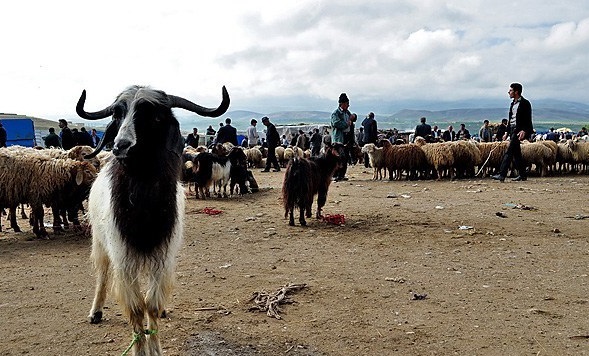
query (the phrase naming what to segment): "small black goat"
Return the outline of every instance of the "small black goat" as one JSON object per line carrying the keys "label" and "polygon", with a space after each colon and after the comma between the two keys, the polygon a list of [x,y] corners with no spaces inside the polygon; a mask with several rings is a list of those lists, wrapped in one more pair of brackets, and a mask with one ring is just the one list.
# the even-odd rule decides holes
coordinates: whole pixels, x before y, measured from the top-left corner
{"label": "small black goat", "polygon": [[344,148],[343,144],[335,143],[334,145],[326,147],[325,153],[319,157],[303,158],[295,157],[289,161],[285,172],[282,190],[285,218],[289,216],[289,225],[294,226],[294,220],[293,211],[296,206],[300,211],[299,221],[302,226],[306,226],[305,216],[309,219],[312,215],[312,206],[314,195],[318,194],[317,203],[316,219],[322,218],[321,211],[325,204],[328,191],[334,172],[341,164],[340,158],[343,154]]}

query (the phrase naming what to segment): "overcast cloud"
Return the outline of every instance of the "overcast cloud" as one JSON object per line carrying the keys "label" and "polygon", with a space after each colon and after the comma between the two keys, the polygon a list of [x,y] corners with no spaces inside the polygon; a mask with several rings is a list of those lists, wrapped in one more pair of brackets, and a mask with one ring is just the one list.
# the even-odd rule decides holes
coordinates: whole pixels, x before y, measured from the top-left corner
{"label": "overcast cloud", "polygon": [[[0,56],[0,112],[24,114],[53,119],[61,118],[76,119],[74,106],[83,88],[88,91],[87,110],[96,110],[110,104],[118,93],[131,84],[147,85],[214,107],[220,102],[222,85],[226,85],[232,99],[231,110],[244,109],[280,98],[293,96],[332,99],[335,106],[339,92],[346,91],[352,100],[400,100],[407,99],[456,100],[484,98],[506,98],[508,84],[517,80],[524,85],[524,95],[532,99],[549,98],[589,103],[589,0],[552,2],[525,1],[440,1],[434,0],[408,1],[224,1],[26,1],[3,3],[0,25],[3,50]],[[306,110],[325,110],[330,108],[309,106]]]}

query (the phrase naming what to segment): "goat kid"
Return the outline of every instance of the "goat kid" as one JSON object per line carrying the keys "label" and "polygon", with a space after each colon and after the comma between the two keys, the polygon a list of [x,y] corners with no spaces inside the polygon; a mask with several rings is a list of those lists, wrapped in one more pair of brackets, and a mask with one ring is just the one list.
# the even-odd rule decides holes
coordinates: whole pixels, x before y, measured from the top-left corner
{"label": "goat kid", "polygon": [[307,226],[305,217],[310,218],[312,215],[312,205],[315,194],[318,194],[317,201],[316,219],[322,218],[322,209],[325,204],[329,187],[331,183],[334,172],[339,169],[342,163],[340,158],[344,153],[344,146],[339,142],[327,147],[324,154],[318,157],[305,158],[299,157],[292,158],[288,163],[284,177],[282,192],[285,212],[285,218],[289,217],[289,225],[294,226],[294,216],[293,211],[296,206],[300,212],[299,221],[302,226]]}

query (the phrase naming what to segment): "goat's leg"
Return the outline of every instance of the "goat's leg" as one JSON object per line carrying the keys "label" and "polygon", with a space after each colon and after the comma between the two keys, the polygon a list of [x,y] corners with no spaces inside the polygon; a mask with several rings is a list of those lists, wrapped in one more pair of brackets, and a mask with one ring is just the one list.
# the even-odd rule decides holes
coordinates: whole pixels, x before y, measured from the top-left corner
{"label": "goat's leg", "polygon": [[106,295],[106,290],[109,278],[110,260],[104,248],[94,237],[92,246],[91,259],[93,262],[97,277],[95,289],[95,294],[91,310],[88,316],[90,323],[95,324],[101,322],[103,313],[102,311]]}
{"label": "goat's leg", "polygon": [[305,216],[306,204],[302,202],[300,203],[299,204],[299,221],[302,227],[307,225],[306,223]]}
{"label": "goat's leg", "polygon": [[[138,356],[148,356],[152,355],[148,349],[148,343],[144,327],[144,322],[146,310],[146,304],[140,290],[138,271],[132,264],[128,265],[124,265],[115,268],[114,280],[121,305],[124,309],[124,313],[128,318],[133,330],[134,345],[132,346],[133,355]],[[160,352],[153,355],[162,355],[161,350]]]}
{"label": "goat's leg", "polygon": [[147,348],[150,355],[161,355],[162,351],[158,334],[159,330],[158,325],[159,318],[165,307],[165,304],[169,297],[172,290],[174,277],[173,268],[173,264],[168,263],[164,268],[155,269],[149,277],[149,283],[147,293],[145,299],[147,315],[148,319],[147,324],[147,329],[149,334],[147,341]]}
{"label": "goat's leg", "polygon": [[327,188],[325,187],[321,187],[318,191],[317,205],[316,218],[321,220],[322,216],[322,209],[326,202],[327,192]]}
{"label": "goat's leg", "polygon": [[295,225],[294,220],[294,206],[290,206],[289,209],[289,224],[290,226],[294,226]]}

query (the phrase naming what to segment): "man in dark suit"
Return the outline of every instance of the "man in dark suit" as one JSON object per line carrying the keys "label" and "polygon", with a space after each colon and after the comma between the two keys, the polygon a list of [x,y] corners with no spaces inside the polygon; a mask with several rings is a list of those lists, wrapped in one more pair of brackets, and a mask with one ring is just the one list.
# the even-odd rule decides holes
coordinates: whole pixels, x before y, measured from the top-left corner
{"label": "man in dark suit", "polygon": [[527,180],[526,164],[522,157],[520,142],[530,138],[533,132],[532,115],[532,110],[531,103],[521,95],[523,87],[520,83],[512,83],[508,92],[512,101],[509,112],[509,122],[508,127],[510,138],[510,142],[507,150],[504,156],[499,173],[491,177],[496,180],[504,181],[509,167],[513,158],[519,174],[513,181],[523,181]]}
{"label": "man in dark suit", "polygon": [[453,132],[453,127],[451,124],[447,129],[442,135],[442,139],[446,142],[455,141],[456,139],[456,134],[454,130]]}
{"label": "man in dark suit", "polygon": [[432,130],[430,125],[426,123],[426,119],[427,118],[423,117],[420,120],[421,124],[416,126],[415,131],[415,137],[419,136],[423,138],[427,138],[427,137],[432,135]]}
{"label": "man in dark suit", "polygon": [[237,138],[237,130],[231,124],[231,118],[226,118],[224,126],[220,127],[217,133],[217,138],[216,143],[221,144],[226,143],[224,142],[229,142],[236,146],[238,145]]}
{"label": "man in dark suit", "polygon": [[498,127],[496,135],[496,141],[503,141],[504,139],[504,137],[508,130],[507,129],[508,120],[506,119],[502,119],[502,121],[500,125]]}
{"label": "man in dark suit", "polygon": [[274,172],[280,172],[280,167],[277,160],[275,152],[275,148],[280,144],[280,137],[276,128],[270,121],[268,117],[263,117],[262,122],[266,127],[266,140],[268,148],[268,152],[267,157],[265,169],[260,172],[269,172],[272,165],[274,166]]}

